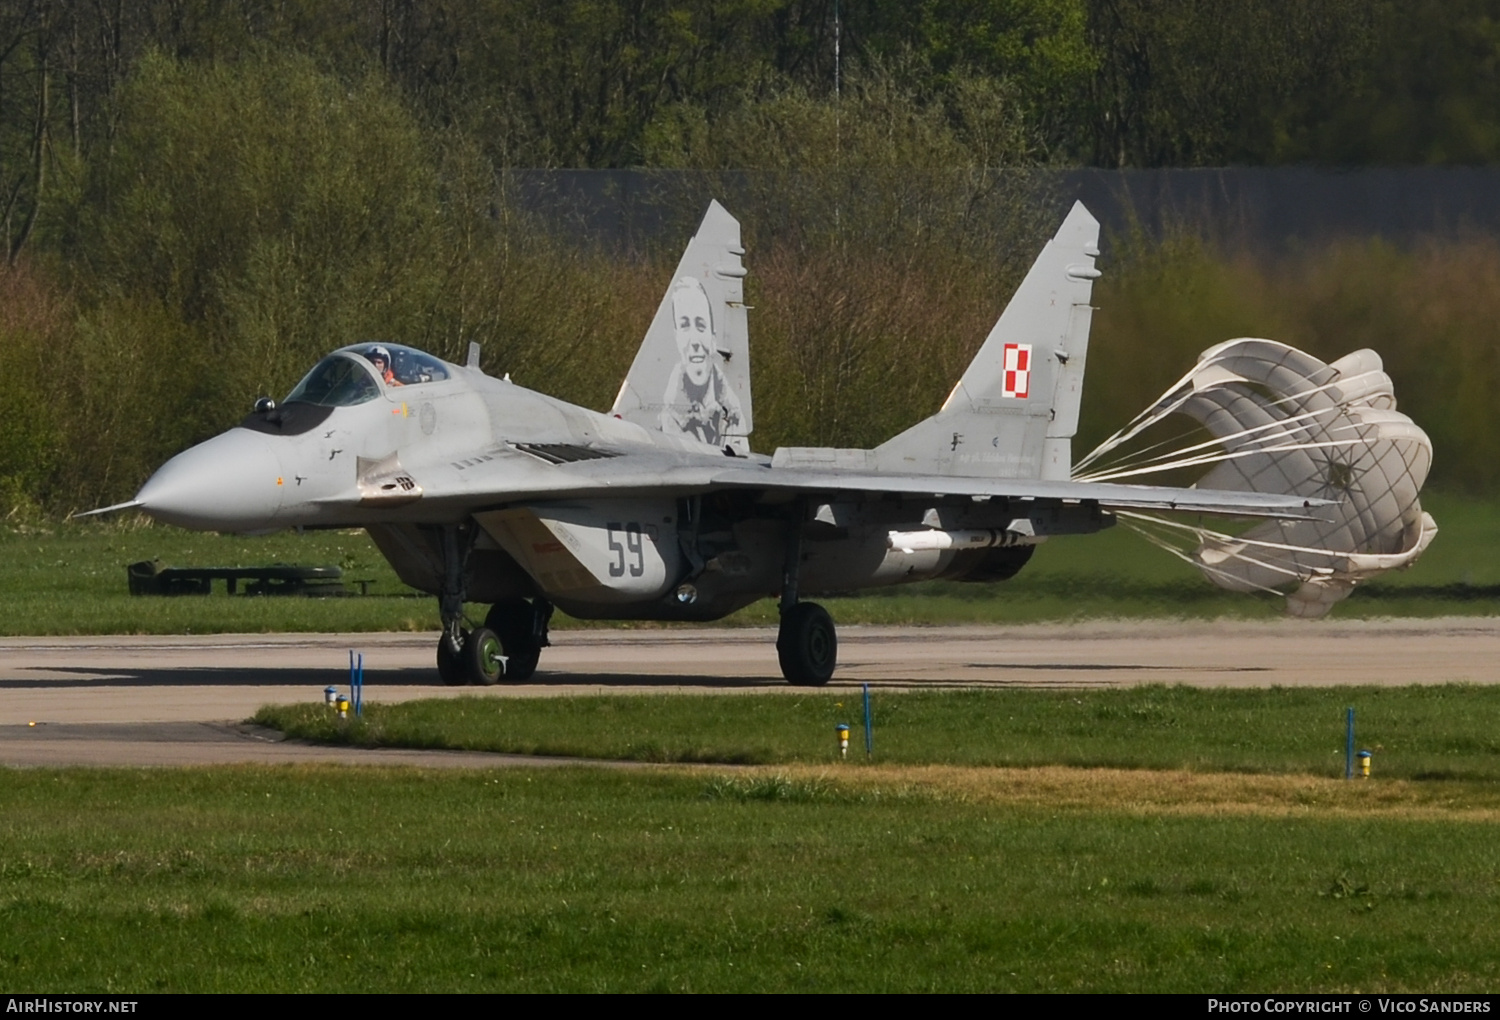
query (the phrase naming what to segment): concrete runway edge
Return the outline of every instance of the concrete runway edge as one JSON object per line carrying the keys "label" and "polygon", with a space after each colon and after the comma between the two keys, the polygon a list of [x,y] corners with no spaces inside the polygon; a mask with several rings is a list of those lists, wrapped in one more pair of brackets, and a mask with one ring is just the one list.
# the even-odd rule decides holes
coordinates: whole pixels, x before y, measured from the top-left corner
{"label": "concrete runway edge", "polygon": [[[620,694],[790,693],[777,669],[773,630],[759,629],[567,630],[555,632],[536,676],[528,683],[484,688],[441,686],[433,666],[436,634],[324,634],[0,639],[0,764],[16,766],[141,766],[297,762],[468,767],[550,763],[531,758],[455,752],[379,751],[318,747],[285,740],[243,723],[261,704],[319,700],[329,683],[347,689],[349,650],[364,653],[367,701],[461,696],[497,697]],[[1421,620],[1228,622],[1118,621],[1002,627],[840,628],[840,667],[830,688],[1059,687],[1108,687],[1149,683],[1256,687],[1500,682],[1500,618],[1442,618]]]}

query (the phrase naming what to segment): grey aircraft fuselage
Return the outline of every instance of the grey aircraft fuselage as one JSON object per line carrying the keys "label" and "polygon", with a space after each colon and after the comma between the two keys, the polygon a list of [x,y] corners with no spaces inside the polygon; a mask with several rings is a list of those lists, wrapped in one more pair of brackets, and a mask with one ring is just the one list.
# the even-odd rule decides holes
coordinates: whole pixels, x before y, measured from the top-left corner
{"label": "grey aircraft fuselage", "polygon": [[[252,414],[238,426],[175,457],[144,485],[136,500],[158,520],[192,529],[256,533],[295,527],[365,527],[406,584],[437,595],[442,587],[441,529],[478,522],[467,557],[465,587],[468,600],[485,603],[543,595],[572,615],[586,618],[712,620],[781,590],[789,522],[805,510],[796,492],[755,488],[755,473],[773,474],[769,456],[729,457],[723,451],[567,403],[471,368],[443,363],[448,378],[385,386],[360,353],[365,343],[330,355],[369,377],[374,391],[359,403],[330,406],[294,400]],[[892,549],[887,538],[893,527],[920,528],[935,508],[904,497],[831,498],[806,512],[799,586],[803,595],[981,572],[989,579],[1013,573],[1030,554],[1030,544],[991,549]],[[1026,510],[1045,530],[1092,530],[1110,523],[1096,508],[1055,504]],[[949,497],[949,526],[1004,528],[1019,514],[1005,501],[977,510]],[[692,593],[677,591],[689,569],[697,582]]]}

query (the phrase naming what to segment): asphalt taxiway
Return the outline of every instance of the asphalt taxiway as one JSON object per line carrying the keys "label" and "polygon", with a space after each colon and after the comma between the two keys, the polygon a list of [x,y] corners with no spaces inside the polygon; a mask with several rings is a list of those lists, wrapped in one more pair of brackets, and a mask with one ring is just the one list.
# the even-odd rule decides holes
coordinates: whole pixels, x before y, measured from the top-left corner
{"label": "asphalt taxiway", "polygon": [[[532,681],[488,688],[442,686],[433,664],[436,634],[243,635],[0,639],[0,765],[150,765],[311,761],[471,766],[514,763],[505,756],[413,751],[363,751],[303,746],[242,723],[262,704],[320,700],[326,685],[347,690],[351,649],[364,656],[365,698],[372,702],[460,696],[506,697],[625,693],[679,694],[710,693],[783,694],[793,691],[779,678],[772,630],[764,629],[557,630]],[[1153,683],[1217,686],[1300,686],[1500,682],[1500,618],[1443,618],[1426,620],[1227,622],[1128,621],[1000,627],[840,628],[840,667],[830,687],[1101,687]]]}

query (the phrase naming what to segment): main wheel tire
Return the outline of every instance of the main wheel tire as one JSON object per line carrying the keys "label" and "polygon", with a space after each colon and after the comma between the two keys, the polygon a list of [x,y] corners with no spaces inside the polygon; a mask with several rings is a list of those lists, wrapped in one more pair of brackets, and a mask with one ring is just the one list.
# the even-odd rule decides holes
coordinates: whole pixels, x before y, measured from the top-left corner
{"label": "main wheel tire", "polygon": [[463,663],[471,682],[487,686],[496,684],[505,674],[505,665],[500,638],[489,627],[479,627],[470,633],[464,646]]}
{"label": "main wheel tire", "polygon": [[494,604],[486,616],[486,626],[498,636],[507,659],[505,667],[505,680],[512,682],[528,680],[534,673],[538,664],[542,646],[537,617],[537,608],[525,599],[517,597],[503,600]]}
{"label": "main wheel tire", "polygon": [[784,677],[794,686],[821,686],[831,679],[837,660],[837,642],[835,626],[829,614],[818,604],[803,602],[795,605],[782,616],[777,643],[778,658]]}
{"label": "main wheel tire", "polygon": [[[469,681],[463,664],[462,653],[456,653],[452,651],[446,634],[439,639],[436,656],[437,669],[443,684],[453,686],[463,685]],[[465,634],[465,644],[467,641],[467,634]]]}

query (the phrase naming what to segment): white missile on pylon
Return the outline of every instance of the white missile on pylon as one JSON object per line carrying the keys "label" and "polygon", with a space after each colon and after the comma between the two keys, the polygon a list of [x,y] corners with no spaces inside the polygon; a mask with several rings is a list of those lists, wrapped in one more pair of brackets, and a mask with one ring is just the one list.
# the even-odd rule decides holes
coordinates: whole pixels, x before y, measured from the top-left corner
{"label": "white missile on pylon", "polygon": [[977,529],[955,530],[928,529],[920,531],[888,531],[888,544],[891,549],[909,553],[932,550],[1002,548],[1040,544],[1046,537],[1009,529]]}

